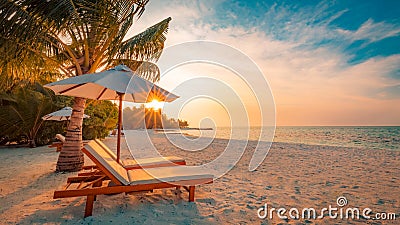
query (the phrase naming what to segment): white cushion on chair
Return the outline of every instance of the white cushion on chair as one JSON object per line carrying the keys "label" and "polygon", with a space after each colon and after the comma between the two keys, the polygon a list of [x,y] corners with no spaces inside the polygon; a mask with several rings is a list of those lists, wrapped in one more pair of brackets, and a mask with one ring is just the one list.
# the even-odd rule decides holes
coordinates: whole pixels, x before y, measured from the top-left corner
{"label": "white cushion on chair", "polygon": [[106,152],[94,141],[90,141],[84,148],[85,148],[87,152],[91,155],[103,166],[119,181],[123,184],[125,185],[129,185],[129,180],[126,169],[123,167],[118,163]]}
{"label": "white cushion on chair", "polygon": [[198,169],[193,167],[183,166],[172,166],[170,167],[151,168],[145,169],[129,170],[128,173],[130,180],[130,185],[149,184],[164,182],[178,183],[181,181],[187,181],[199,179],[212,179],[214,175],[204,173]]}

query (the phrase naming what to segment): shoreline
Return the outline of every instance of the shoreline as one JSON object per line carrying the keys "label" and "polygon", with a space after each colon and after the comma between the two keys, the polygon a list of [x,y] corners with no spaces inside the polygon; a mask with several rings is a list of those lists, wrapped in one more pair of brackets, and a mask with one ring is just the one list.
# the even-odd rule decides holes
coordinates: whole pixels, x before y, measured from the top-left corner
{"label": "shoreline", "polygon": [[[252,143],[259,142],[264,142],[272,145],[277,144],[296,145],[313,147],[312,146],[326,147],[337,148],[348,148],[353,149],[351,148],[362,150],[371,150],[396,151],[400,151],[400,149],[382,148],[370,148],[362,146],[356,147],[358,146],[345,146],[335,145],[311,143],[292,142],[274,141],[270,142],[266,141],[250,140],[247,141]],[[1,145],[0,147],[0,151],[3,149],[20,149],[24,148],[33,149],[45,147],[49,146],[47,145],[39,146],[34,148],[30,148],[29,145],[24,144],[22,145],[11,145],[5,144],[7,145]],[[190,138],[194,138],[195,139],[199,138],[199,136],[195,136],[190,134],[184,133],[167,133],[170,134],[181,134]],[[232,140],[237,141],[245,141],[247,140],[237,139],[215,138],[215,140],[226,141]],[[113,137],[109,136],[105,138],[109,138]],[[212,138],[206,137],[203,138],[207,138],[211,139]],[[85,141],[89,141],[91,140],[87,140]],[[162,134],[162,132],[159,133]],[[103,140],[105,139],[100,139]]]}
{"label": "shoreline", "polygon": [[[275,144],[293,144],[297,145],[316,146],[321,146],[337,148],[350,148],[370,150],[385,150],[396,151],[400,151],[400,148],[380,148],[376,147],[358,146],[335,145],[328,144],[314,143],[297,142],[273,141],[272,142],[268,141],[267,141],[250,139],[246,141],[251,142],[264,142],[272,145]],[[169,135],[174,134],[172,135],[177,135],[181,134],[190,138],[196,139],[200,137],[201,136],[185,133],[178,133],[173,132],[169,133],[160,132],[160,134],[165,134]],[[214,138],[217,140],[222,140],[227,141],[231,140],[240,141],[245,141],[247,140],[240,139],[230,138],[232,139],[224,138]],[[210,137],[204,137],[202,138],[209,139],[213,139]]]}
{"label": "shoreline", "polygon": [[[269,137],[272,135],[271,130],[267,130],[261,141],[289,143],[330,146],[339,147],[371,148],[380,150],[385,149],[400,150],[399,127],[372,127],[368,128],[358,127],[334,127],[287,127],[279,129],[279,127],[275,130],[273,138]],[[198,137],[201,135],[206,138],[210,138],[215,137],[224,139],[245,140],[247,139],[255,141],[259,141],[259,135],[261,130],[257,129],[243,130],[239,129],[234,131],[236,137],[232,137],[232,129],[228,128],[225,129],[221,128],[213,132],[203,131],[196,132],[195,130],[186,132],[191,136]],[[266,140],[270,138],[273,140]]]}

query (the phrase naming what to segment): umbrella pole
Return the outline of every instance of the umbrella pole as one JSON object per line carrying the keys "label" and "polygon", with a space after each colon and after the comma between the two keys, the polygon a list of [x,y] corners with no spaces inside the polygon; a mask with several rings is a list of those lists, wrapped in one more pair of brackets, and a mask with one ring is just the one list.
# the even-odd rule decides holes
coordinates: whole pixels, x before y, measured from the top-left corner
{"label": "umbrella pole", "polygon": [[122,105],[123,93],[118,93],[119,97],[119,105],[118,122],[118,126],[117,143],[117,161],[119,164],[120,158],[120,154],[121,136],[122,118]]}

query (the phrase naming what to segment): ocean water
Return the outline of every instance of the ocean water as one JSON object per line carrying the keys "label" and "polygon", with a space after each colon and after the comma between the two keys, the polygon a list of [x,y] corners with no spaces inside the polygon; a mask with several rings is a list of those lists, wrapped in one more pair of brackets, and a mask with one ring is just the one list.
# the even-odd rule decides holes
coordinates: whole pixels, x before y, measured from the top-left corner
{"label": "ocean water", "polygon": [[[350,147],[357,147],[373,149],[381,149],[400,150],[400,126],[387,126],[373,127],[369,126],[361,127],[335,127],[330,126],[326,127],[277,127],[273,139],[274,142],[299,143],[305,144]],[[231,138],[241,140],[259,140],[261,128],[259,127],[253,127],[249,129],[243,128],[237,128],[233,129],[226,127],[220,127],[211,131],[205,130],[201,131],[193,130],[185,130],[184,132],[195,136],[212,137],[227,139]],[[265,141],[271,141],[272,133],[269,129],[265,128],[267,135],[263,136],[260,140]]]}

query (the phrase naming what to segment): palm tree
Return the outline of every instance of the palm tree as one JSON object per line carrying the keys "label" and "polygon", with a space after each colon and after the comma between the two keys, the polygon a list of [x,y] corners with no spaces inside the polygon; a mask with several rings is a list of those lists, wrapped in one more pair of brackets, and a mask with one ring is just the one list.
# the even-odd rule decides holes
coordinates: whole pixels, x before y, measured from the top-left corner
{"label": "palm tree", "polygon": [[[87,73],[93,73],[101,69],[106,69],[117,64],[123,63],[150,81],[158,81],[160,76],[158,66],[148,61],[157,61],[163,49],[170,18],[165,19],[133,37],[126,39],[126,35],[136,19],[140,18],[149,0],[51,0],[47,1],[29,0],[5,0],[0,3],[0,50],[4,52],[4,57],[0,59],[2,63],[11,63],[18,68],[31,68],[34,61],[40,61],[38,70],[60,71],[64,77],[77,76]],[[82,122],[85,105],[85,98],[75,98],[73,102],[73,111],[69,125],[67,129],[66,140],[57,162],[57,171],[78,171],[83,167],[84,159],[81,151],[82,145]]]}
{"label": "palm tree", "polygon": [[6,98],[8,103],[2,106],[2,110],[0,112],[0,133],[18,135],[26,137],[30,147],[36,147],[36,143],[38,132],[42,128],[43,124],[42,116],[51,112],[57,107],[54,101],[54,94],[50,93],[50,91],[45,89],[38,84],[33,87],[16,88],[11,94],[3,94],[0,96],[0,100]]}

